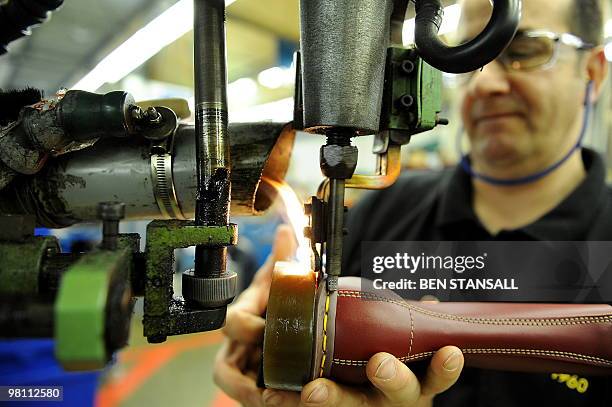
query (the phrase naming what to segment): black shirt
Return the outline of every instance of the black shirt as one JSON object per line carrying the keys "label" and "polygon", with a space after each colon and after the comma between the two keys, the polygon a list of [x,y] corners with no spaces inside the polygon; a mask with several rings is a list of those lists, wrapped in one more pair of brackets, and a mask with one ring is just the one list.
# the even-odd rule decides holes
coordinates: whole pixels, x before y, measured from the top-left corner
{"label": "black shirt", "polygon": [[[587,174],[581,184],[563,201],[551,211],[532,224],[516,230],[503,230],[493,236],[483,227],[472,207],[472,179],[459,167],[437,172],[414,172],[403,175],[391,188],[369,194],[349,212],[347,223],[348,232],[343,249],[343,274],[360,275],[360,249],[362,241],[459,241],[510,240],[579,241],[612,241],[612,190],[605,184],[605,166],[600,156],[591,150],[583,149],[582,156]],[[571,377],[548,374],[530,374],[465,368],[457,384],[435,399],[434,405],[447,407],[464,406],[577,406],[612,406],[612,377]],[[589,384],[585,392],[576,391],[574,382],[581,379],[583,388],[585,379]]]}

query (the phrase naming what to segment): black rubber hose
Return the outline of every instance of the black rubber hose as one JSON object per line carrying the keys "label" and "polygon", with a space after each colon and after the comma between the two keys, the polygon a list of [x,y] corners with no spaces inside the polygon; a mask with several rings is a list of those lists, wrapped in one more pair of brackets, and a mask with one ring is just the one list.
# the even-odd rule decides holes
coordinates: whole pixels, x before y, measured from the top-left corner
{"label": "black rubber hose", "polygon": [[33,26],[43,23],[48,17],[51,11],[55,10],[61,6],[64,0],[10,0],[0,7],[0,55],[6,53],[6,47],[9,43],[30,33],[29,29]]}
{"label": "black rubber hose", "polygon": [[415,27],[415,42],[420,55],[426,62],[435,68],[448,73],[463,73],[476,70],[491,62],[506,48],[513,38],[518,28],[521,12],[521,0],[494,0],[492,17],[483,31],[475,38],[467,43],[453,47],[449,47],[438,38],[438,31],[442,22],[443,8],[440,0],[416,0],[415,5],[416,10]]}

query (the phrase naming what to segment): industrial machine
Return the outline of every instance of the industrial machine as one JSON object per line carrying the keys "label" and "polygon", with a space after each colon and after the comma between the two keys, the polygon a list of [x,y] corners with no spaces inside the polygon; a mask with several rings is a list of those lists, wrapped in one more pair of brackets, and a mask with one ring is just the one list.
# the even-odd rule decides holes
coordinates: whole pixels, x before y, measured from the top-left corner
{"label": "industrial machine", "polygon": [[[313,246],[313,269],[322,275],[328,291],[336,291],[341,268],[345,188],[383,188],[392,184],[399,174],[399,152],[412,136],[446,122],[440,115],[441,71],[458,73],[475,70],[493,60],[513,38],[519,22],[520,0],[496,0],[491,21],[477,38],[456,48],[444,45],[436,36],[443,17],[440,0],[416,0],[416,47],[402,47],[401,30],[409,0],[301,0],[301,47],[297,60],[294,122],[290,124],[227,124],[224,0],[194,0],[195,125],[181,123],[172,109],[164,106],[139,107],[125,91],[100,95],[71,89],[45,100],[34,89],[2,94],[0,145],[0,330],[2,337],[55,336],[57,357],[67,369],[101,368],[126,341],[133,297],[144,296],[144,334],[150,342],[163,342],[168,336],[211,330],[223,326],[227,305],[235,296],[236,274],[226,268],[227,246],[237,243],[237,227],[229,222],[229,213],[254,213],[265,210],[275,196],[262,178],[283,179],[296,129],[327,136],[320,153],[320,167],[326,180],[305,208],[311,222],[306,232]],[[103,239],[99,247],[88,253],[60,253],[55,237],[34,236],[34,226],[62,227],[96,219],[102,222]],[[1,30],[0,41],[5,44],[62,2],[12,0],[0,8]],[[353,137],[375,134],[376,174],[356,176],[357,148],[350,143]],[[172,283],[174,249],[196,246],[195,268],[184,272],[182,298],[174,295]],[[154,219],[147,228],[145,251],[140,252],[138,235],[117,233],[121,219]]]}

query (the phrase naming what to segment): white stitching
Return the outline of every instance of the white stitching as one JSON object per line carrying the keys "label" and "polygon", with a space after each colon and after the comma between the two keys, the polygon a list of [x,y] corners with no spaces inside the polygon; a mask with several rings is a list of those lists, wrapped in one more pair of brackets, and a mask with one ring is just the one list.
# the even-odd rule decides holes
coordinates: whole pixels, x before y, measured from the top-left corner
{"label": "white stitching", "polygon": [[[575,361],[585,361],[604,366],[612,366],[612,361],[605,359],[588,355],[580,354],[569,352],[549,350],[525,349],[498,349],[494,348],[488,349],[461,349],[464,354],[509,354],[533,356],[550,356],[568,359]],[[332,362],[338,365],[357,366],[364,366],[369,362],[366,360],[355,360],[334,358]],[[424,352],[409,356],[397,357],[401,362],[407,362],[427,357],[432,355],[436,352],[431,351],[429,352]]]}
{"label": "white stitching", "polygon": [[536,318],[497,318],[481,318],[465,317],[442,313],[435,312],[420,308],[402,301],[393,300],[388,298],[382,297],[372,293],[342,290],[337,292],[339,297],[360,298],[391,303],[403,307],[431,316],[444,319],[456,320],[468,323],[503,325],[551,326],[558,325],[576,325],[594,323],[612,323],[612,315],[585,316],[581,316],[562,318],[552,318],[548,319]]}

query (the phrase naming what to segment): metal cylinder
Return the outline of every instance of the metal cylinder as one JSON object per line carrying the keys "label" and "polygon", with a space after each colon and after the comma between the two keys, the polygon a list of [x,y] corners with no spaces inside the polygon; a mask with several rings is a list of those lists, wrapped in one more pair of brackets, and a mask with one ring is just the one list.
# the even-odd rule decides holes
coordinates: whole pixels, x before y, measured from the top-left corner
{"label": "metal cylinder", "polygon": [[[197,188],[195,221],[197,225],[210,225],[221,226],[229,223],[229,205],[231,193],[230,174],[230,155],[227,130],[228,121],[227,112],[227,85],[225,51],[225,0],[194,0],[194,38],[196,134],[196,154]],[[205,277],[217,277],[226,271],[226,247],[212,249],[197,245],[195,255],[195,275]]]}
{"label": "metal cylinder", "polygon": [[342,251],[342,246],[344,234],[344,209],[345,179],[330,179],[329,215],[329,219],[327,243],[327,262],[326,269],[330,279],[329,284],[333,285],[328,289],[336,290],[337,277],[341,275]]}
{"label": "metal cylinder", "polygon": [[125,215],[125,204],[121,202],[101,202],[98,206],[98,219],[102,220],[103,224],[101,248],[107,250],[116,250],[118,245],[119,229],[119,224]]}
{"label": "metal cylinder", "polygon": [[[174,138],[173,149],[168,152],[167,159],[159,161],[151,159],[151,145],[149,141],[136,137],[125,139],[105,139],[86,149],[66,154],[49,161],[41,173],[0,190],[0,213],[27,213],[35,215],[40,226],[63,227],[80,221],[97,220],[97,203],[112,200],[126,203],[125,220],[133,220],[179,218],[178,213],[170,214],[163,211],[164,205],[159,203],[157,198],[164,190],[157,184],[154,175],[163,176],[168,182],[165,191],[174,191],[172,198],[182,218],[194,219],[197,188],[194,124],[181,124]],[[231,141],[233,190],[231,208],[233,215],[254,215],[262,213],[270,206],[276,196],[276,191],[261,179],[265,177],[282,182],[287,171],[295,134],[290,125],[275,123],[242,123],[230,125]]]}
{"label": "metal cylinder", "polygon": [[324,133],[326,127],[344,127],[351,128],[362,134],[372,134],[379,129],[386,51],[389,41],[390,18],[394,0],[301,0],[301,47],[304,113],[304,127],[311,132]]}

